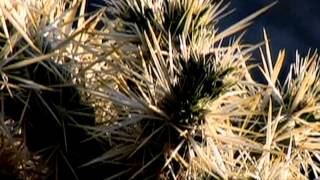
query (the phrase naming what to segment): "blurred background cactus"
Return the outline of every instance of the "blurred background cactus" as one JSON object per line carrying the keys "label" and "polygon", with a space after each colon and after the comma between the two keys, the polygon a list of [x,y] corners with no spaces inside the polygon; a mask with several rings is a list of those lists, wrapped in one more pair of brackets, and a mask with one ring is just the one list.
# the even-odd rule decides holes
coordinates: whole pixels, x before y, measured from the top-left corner
{"label": "blurred background cactus", "polygon": [[[94,11],[86,10],[89,4],[86,0],[58,1],[49,0],[29,1],[0,1],[0,70],[1,76],[0,179],[191,179],[316,179],[320,173],[319,132],[319,55],[310,51],[304,58],[297,53],[295,61],[286,71],[286,59],[285,50],[280,50],[276,57],[271,50],[267,32],[263,30],[263,43],[247,44],[244,32],[256,17],[269,10],[275,3],[266,6],[234,24],[226,26],[223,22],[224,18],[232,12],[228,2],[215,0],[108,0],[96,6]],[[255,77],[256,70],[263,75],[260,79]],[[256,52],[260,53],[259,57],[252,57]]]}

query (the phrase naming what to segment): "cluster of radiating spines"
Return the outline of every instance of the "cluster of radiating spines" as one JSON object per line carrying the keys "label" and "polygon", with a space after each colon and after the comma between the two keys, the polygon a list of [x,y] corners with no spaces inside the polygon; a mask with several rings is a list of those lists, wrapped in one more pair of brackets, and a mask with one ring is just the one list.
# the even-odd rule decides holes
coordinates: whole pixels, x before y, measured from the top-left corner
{"label": "cluster of radiating spines", "polygon": [[[254,47],[240,45],[241,37],[232,41],[227,45],[222,45],[221,39],[244,28],[257,13],[228,30],[216,34],[215,25],[224,9],[221,3],[214,3],[210,1],[157,1],[154,5],[147,1],[131,1],[113,1],[109,2],[113,9],[113,14],[116,19],[114,29],[110,31],[110,37],[116,43],[125,43],[126,47],[116,52],[118,59],[110,62],[110,66],[119,71],[113,75],[117,84],[116,88],[110,86],[106,92],[92,91],[92,93],[111,101],[117,110],[118,115],[113,124],[103,129],[115,146],[105,153],[105,155],[94,160],[88,164],[105,161],[123,165],[122,171],[115,172],[115,176],[134,178],[154,176],[163,178],[206,177],[226,178],[233,169],[223,159],[237,151],[227,154],[215,148],[225,146],[227,138],[218,139],[224,136],[232,135],[233,123],[230,116],[243,117],[249,108],[238,110],[239,106],[234,101],[243,103],[240,95],[245,94],[242,83],[249,75],[245,62],[250,58],[249,53]],[[241,146],[242,140],[238,146],[230,145],[234,148]],[[240,141],[240,136],[235,139]],[[242,133],[233,133],[237,135]]]}
{"label": "cluster of radiating spines", "polygon": [[[267,83],[262,84],[257,82],[253,85],[256,88],[248,88],[248,92],[256,96],[256,104],[252,103],[254,111],[250,117],[250,122],[244,119],[241,124],[246,124],[245,128],[251,131],[246,137],[260,145],[255,153],[251,153],[255,159],[257,168],[255,172],[257,176],[266,177],[270,176],[282,179],[299,178],[313,178],[318,176],[319,172],[318,165],[319,167],[318,137],[319,126],[318,123],[319,102],[318,98],[319,90],[319,54],[310,52],[307,56],[301,57],[297,52],[295,61],[291,64],[288,72],[282,69],[285,62],[285,51],[281,50],[278,55],[276,60],[273,61],[266,33],[264,31],[265,39],[265,52],[260,48],[262,63],[260,69]],[[287,74],[285,79],[281,79],[281,73]],[[282,169],[281,173],[277,172],[279,168]],[[287,167],[285,164],[291,164]]]}
{"label": "cluster of radiating spines", "polygon": [[[111,15],[116,19],[112,24],[114,28],[112,28],[109,38],[118,44],[122,44],[125,48],[122,49],[132,52],[136,51],[139,46],[144,52],[144,56],[148,55],[148,47],[146,43],[145,34],[154,33],[159,40],[159,46],[164,50],[171,48],[176,52],[181,53],[181,42],[185,42],[188,49],[198,53],[208,53],[213,47],[211,46],[220,44],[222,40],[237,32],[241,31],[248,26],[253,18],[267,10],[272,4],[224,30],[218,30],[218,22],[231,11],[226,12],[228,5],[222,1],[204,0],[205,1],[193,0],[182,0],[184,1],[170,0],[151,1],[143,0],[132,0],[112,1],[106,1]],[[171,44],[168,43],[170,39]]]}

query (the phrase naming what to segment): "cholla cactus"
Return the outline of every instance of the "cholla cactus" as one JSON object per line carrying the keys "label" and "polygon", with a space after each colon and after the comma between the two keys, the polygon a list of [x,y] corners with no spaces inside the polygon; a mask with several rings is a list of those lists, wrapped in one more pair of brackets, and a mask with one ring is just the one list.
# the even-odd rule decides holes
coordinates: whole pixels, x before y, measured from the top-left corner
{"label": "cholla cactus", "polygon": [[[107,99],[114,104],[119,117],[112,120],[113,124],[100,129],[109,139],[112,147],[102,156],[88,163],[104,162],[119,169],[113,171],[112,178],[135,179],[159,178],[164,179],[227,178],[240,175],[249,153],[244,157],[241,153],[262,149],[262,145],[246,137],[246,131],[237,126],[236,118],[241,118],[251,115],[252,108],[244,103],[251,102],[243,97],[251,95],[245,88],[245,83],[252,83],[246,66],[246,62],[250,56],[249,52],[255,47],[240,45],[241,36],[233,41],[227,46],[221,46],[221,39],[241,30],[249,24],[251,19],[269,7],[266,8],[224,31],[217,33],[215,29],[216,23],[222,12],[218,10],[223,5],[219,3],[215,4],[211,1],[199,1],[195,0],[181,1],[157,1],[154,5],[147,1],[110,1],[116,19],[114,29],[110,30],[109,39],[114,41],[110,44],[121,46],[109,63],[112,68],[117,69],[117,73],[110,74],[114,79],[118,86],[109,86],[106,92],[94,91],[90,93]],[[242,177],[251,177],[249,172]],[[238,168],[236,163],[242,163]],[[235,161],[230,164],[229,159]],[[250,147],[241,147],[248,144]],[[180,22],[176,20],[181,16]]]}
{"label": "cholla cactus", "polygon": [[[319,72],[318,66],[319,62],[319,55],[316,53],[308,55],[302,59],[297,52],[296,63],[291,65],[287,78],[283,85],[277,80],[283,64],[285,57],[284,51],[280,51],[276,63],[273,67],[266,35],[265,33],[267,57],[262,54],[263,66],[261,69],[268,83],[267,87],[263,91],[264,97],[261,102],[261,111],[267,110],[265,117],[266,121],[260,130],[265,138],[264,146],[269,152],[263,152],[259,160],[258,172],[263,178],[272,177],[280,179],[311,179],[318,178],[319,170],[319,148],[318,137],[319,125],[317,121],[319,108],[318,96]],[[269,106],[264,106],[270,104],[269,108],[264,108]]]}
{"label": "cholla cactus", "polygon": [[[285,57],[284,50],[280,51],[276,61],[272,59],[267,36],[264,31],[265,49],[260,48],[262,64],[258,66],[266,80],[265,84],[256,82],[250,75],[251,66],[247,65],[253,51],[260,46],[243,44],[241,31],[251,24],[251,20],[268,9],[272,4],[224,30],[218,30],[218,23],[225,16],[228,5],[221,1],[209,0],[106,0],[106,6],[91,14],[85,14],[86,0],[63,1],[44,0],[38,1],[0,1],[0,42],[1,46],[0,55],[1,90],[0,155],[0,178],[41,179],[184,179],[305,179],[319,178],[319,101],[319,55],[315,53],[302,58],[298,55],[284,83],[278,80]],[[92,107],[82,104],[82,99],[98,108],[94,117]],[[101,125],[97,126],[94,118],[99,119]],[[85,92],[79,94],[79,88]],[[232,37],[236,33],[241,35]]]}
{"label": "cholla cactus", "polygon": [[[198,54],[206,54],[220,43],[224,39],[233,34],[242,30],[248,26],[253,18],[267,10],[269,7],[264,8],[225,30],[218,33],[217,23],[224,16],[224,12],[227,7],[222,1],[217,2],[209,0],[202,1],[194,0],[179,1],[173,0],[147,1],[149,0],[129,0],[113,1],[106,1],[111,8],[110,13],[117,19],[111,23],[113,27],[110,31],[109,39],[114,41],[115,44],[124,46],[121,48],[125,51],[140,53],[141,48],[144,56],[148,55],[148,45],[145,37],[145,33],[149,35],[153,33],[158,40],[158,45],[162,50],[171,51],[169,48],[173,49],[173,53],[183,53],[186,51],[192,51]],[[180,47],[181,42],[185,42],[187,50]],[[171,41],[171,44],[167,42]]]}

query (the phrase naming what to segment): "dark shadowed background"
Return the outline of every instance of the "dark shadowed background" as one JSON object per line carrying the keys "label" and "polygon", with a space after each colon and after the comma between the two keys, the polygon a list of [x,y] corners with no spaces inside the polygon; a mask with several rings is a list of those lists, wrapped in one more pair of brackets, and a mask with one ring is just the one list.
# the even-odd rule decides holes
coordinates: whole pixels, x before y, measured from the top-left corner
{"label": "dark shadowed background", "polygon": [[[263,41],[263,28],[265,28],[271,40],[271,46],[274,59],[280,49],[285,48],[286,50],[286,69],[288,69],[290,63],[295,60],[295,53],[297,49],[301,55],[306,55],[310,49],[312,53],[313,51],[320,47],[320,0],[278,0],[278,3],[265,13],[259,16],[250,27],[247,32],[245,38],[245,42],[256,43]],[[229,9],[235,8],[237,10],[222,20],[219,25],[222,29],[242,19],[274,1],[275,0],[230,0],[231,2]],[[90,3],[96,3],[103,4],[103,0],[89,0]],[[93,11],[94,7],[89,5],[89,9]],[[255,55],[257,59],[259,59],[259,55],[257,52]],[[224,1],[228,3],[228,0]]]}
{"label": "dark shadowed background", "polygon": [[[254,43],[263,40],[263,28],[265,28],[271,40],[271,46],[274,59],[280,49],[285,48],[286,50],[286,70],[288,70],[289,66],[295,59],[295,53],[297,49],[301,55],[306,55],[310,49],[312,53],[313,51],[320,47],[320,0],[279,0],[278,3],[265,13],[257,18],[247,31],[245,38],[246,41]],[[275,1],[273,0],[231,0],[231,8],[236,8],[236,10],[233,14],[226,18],[224,23],[227,25],[228,23],[235,22],[249,15],[259,9]],[[281,77],[284,78],[285,75]]]}

